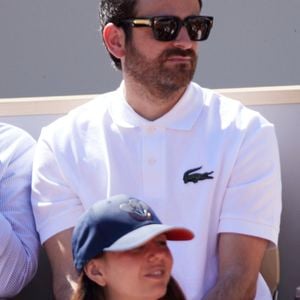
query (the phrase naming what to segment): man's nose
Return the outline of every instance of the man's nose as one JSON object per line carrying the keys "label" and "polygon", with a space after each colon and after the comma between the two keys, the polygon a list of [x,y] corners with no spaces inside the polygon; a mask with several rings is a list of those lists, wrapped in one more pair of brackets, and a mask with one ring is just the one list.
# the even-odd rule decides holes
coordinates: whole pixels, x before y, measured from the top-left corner
{"label": "man's nose", "polygon": [[187,30],[185,26],[182,26],[180,29],[178,34],[175,40],[174,41],[174,46],[183,49],[188,49],[192,47],[192,42],[190,38]]}

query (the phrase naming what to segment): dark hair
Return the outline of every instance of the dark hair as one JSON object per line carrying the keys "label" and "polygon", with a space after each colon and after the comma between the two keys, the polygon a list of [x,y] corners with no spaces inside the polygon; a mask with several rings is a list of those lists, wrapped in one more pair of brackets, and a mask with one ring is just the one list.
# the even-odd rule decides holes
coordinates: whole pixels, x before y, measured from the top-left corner
{"label": "dark hair", "polygon": [[[99,6],[100,28],[101,34],[105,26],[105,25],[111,22],[117,25],[120,23],[120,20],[131,18],[135,18],[136,14],[135,8],[138,0],[101,0]],[[121,70],[121,63],[120,59],[119,59],[114,56],[108,51],[111,58],[118,69]],[[130,40],[130,32],[129,27],[122,26],[126,36],[126,41]],[[200,10],[202,7],[202,0],[198,0],[200,5]]]}
{"label": "dark hair", "polygon": [[[94,282],[88,278],[84,271],[82,271],[79,277],[78,281],[78,285],[76,289],[71,298],[71,300],[105,300],[104,292],[103,287],[98,285]],[[173,277],[171,277],[167,287],[167,291],[165,295],[158,300],[186,300],[186,299],[180,287],[176,281]]]}

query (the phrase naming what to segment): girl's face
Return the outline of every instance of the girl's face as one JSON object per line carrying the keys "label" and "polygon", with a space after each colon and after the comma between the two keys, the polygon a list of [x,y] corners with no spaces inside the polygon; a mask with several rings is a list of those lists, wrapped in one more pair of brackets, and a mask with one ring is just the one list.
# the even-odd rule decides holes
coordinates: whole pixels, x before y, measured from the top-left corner
{"label": "girl's face", "polygon": [[120,252],[107,252],[102,256],[93,260],[95,265],[101,275],[101,280],[97,283],[103,286],[106,294],[106,299],[111,300],[156,300],[165,295],[171,272],[173,261],[172,256],[166,242],[166,236],[161,234],[145,244],[132,250]]}

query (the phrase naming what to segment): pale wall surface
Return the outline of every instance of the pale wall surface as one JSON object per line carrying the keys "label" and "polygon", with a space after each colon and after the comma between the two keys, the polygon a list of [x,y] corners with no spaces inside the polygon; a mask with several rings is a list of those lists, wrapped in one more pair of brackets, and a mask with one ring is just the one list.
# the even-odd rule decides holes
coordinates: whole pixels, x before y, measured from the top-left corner
{"label": "pale wall surface", "polygon": [[[79,0],[0,0],[0,98],[13,97],[64,95],[98,93],[109,90],[118,85],[120,78],[120,73],[112,68],[98,32],[98,0],[83,1]],[[204,0],[203,14],[215,16],[215,23],[209,40],[201,44],[199,63],[195,79],[201,85],[214,88],[283,85],[300,84],[300,62],[299,58],[300,40],[300,0],[255,0],[247,1],[225,0]]]}

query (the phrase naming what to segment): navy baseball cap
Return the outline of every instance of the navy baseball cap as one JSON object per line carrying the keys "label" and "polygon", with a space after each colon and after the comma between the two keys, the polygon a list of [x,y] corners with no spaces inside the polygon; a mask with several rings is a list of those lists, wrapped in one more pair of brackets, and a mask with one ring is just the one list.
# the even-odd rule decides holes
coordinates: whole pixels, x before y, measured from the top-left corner
{"label": "navy baseball cap", "polygon": [[117,195],[97,202],[82,215],[74,229],[72,239],[72,248],[74,264],[78,272],[82,270],[84,266],[89,260],[106,251],[124,251],[136,248],[146,243],[159,234],[165,233],[168,240],[178,241],[181,240],[191,240],[194,236],[193,232],[183,227],[178,227],[162,224],[152,209],[143,201],[124,195]]}

